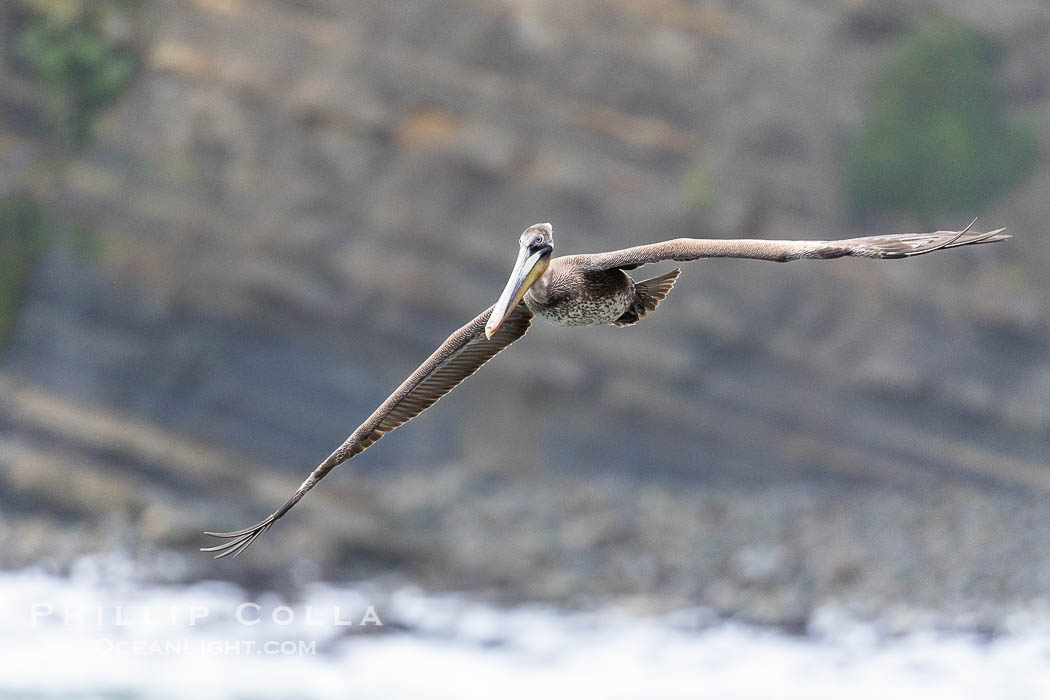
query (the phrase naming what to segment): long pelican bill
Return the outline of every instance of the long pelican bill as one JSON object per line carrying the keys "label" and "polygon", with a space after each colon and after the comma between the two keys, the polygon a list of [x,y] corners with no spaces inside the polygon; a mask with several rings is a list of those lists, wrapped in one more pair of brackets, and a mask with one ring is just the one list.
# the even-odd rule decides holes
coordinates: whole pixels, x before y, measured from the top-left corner
{"label": "long pelican bill", "polygon": [[521,246],[517,259],[506,286],[493,308],[485,329],[486,338],[491,338],[510,311],[516,307],[528,290],[545,271],[551,250],[548,245],[532,253],[527,246]]}

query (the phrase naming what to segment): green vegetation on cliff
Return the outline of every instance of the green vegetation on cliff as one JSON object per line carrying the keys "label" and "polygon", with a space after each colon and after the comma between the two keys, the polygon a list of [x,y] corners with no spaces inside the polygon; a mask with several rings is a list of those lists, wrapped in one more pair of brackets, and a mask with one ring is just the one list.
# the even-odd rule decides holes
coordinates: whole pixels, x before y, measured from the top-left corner
{"label": "green vegetation on cliff", "polygon": [[[0,18],[10,22],[8,33],[14,40],[0,51],[0,58],[34,80],[41,90],[33,109],[45,116],[49,130],[43,132],[59,153],[74,154],[90,144],[93,126],[99,115],[122,95],[131,81],[137,59],[128,45],[128,30],[122,38],[112,28],[128,18],[137,0],[17,0],[0,13]],[[53,191],[42,183],[61,172],[68,160],[60,156],[43,169],[36,169],[2,190],[0,204],[0,347],[16,323],[22,291],[35,263],[49,244],[57,241],[88,260],[100,255],[101,239],[95,230],[69,221],[47,192]]]}
{"label": "green vegetation on cliff", "polygon": [[1029,176],[1038,158],[1034,130],[1025,124],[1010,122],[1004,114],[1004,96],[995,70],[1003,50],[995,40],[959,22],[945,18],[922,23],[906,36],[883,68],[875,88],[868,121],[852,143],[847,156],[847,188],[854,212],[862,217],[888,211],[908,212],[927,219],[952,211],[977,211],[982,205],[1019,185]]}
{"label": "green vegetation on cliff", "polygon": [[73,10],[58,11],[71,3],[59,3],[44,10],[29,8],[28,20],[17,38],[17,56],[42,85],[47,94],[47,110],[58,138],[74,150],[82,148],[90,141],[92,127],[98,115],[124,92],[134,72],[135,56],[129,49],[115,45],[106,39],[101,28],[103,11],[110,7],[108,3],[77,3]]}

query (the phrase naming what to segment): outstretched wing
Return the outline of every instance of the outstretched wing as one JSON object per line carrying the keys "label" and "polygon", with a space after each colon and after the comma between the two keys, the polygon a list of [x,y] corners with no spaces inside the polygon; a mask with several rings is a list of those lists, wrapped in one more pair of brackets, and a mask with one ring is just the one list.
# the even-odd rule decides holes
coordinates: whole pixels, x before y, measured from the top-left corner
{"label": "outstretched wing", "polygon": [[828,259],[848,256],[891,259],[911,257],[949,248],[975,244],[1002,241],[1011,237],[1001,229],[984,233],[971,232],[968,227],[962,231],[940,231],[932,233],[897,234],[824,241],[804,241],[745,239],[701,239],[683,238],[602,253],[575,256],[581,266],[588,270],[633,269],[645,264],[669,260],[685,262],[703,258],[725,257],[758,259],[779,262],[803,259]]}
{"label": "outstretched wing", "polygon": [[343,444],[319,465],[279,509],[260,522],[246,529],[226,533],[208,532],[204,534],[230,540],[219,545],[201,549],[207,552],[215,552],[217,558],[241,553],[298,502],[313,486],[338,465],[365,450],[384,435],[418,415],[479,369],[487,361],[527,332],[533,315],[522,302],[507,318],[489,340],[485,335],[485,324],[491,312],[491,307],[454,333],[384,401],[376,411],[345,440]]}

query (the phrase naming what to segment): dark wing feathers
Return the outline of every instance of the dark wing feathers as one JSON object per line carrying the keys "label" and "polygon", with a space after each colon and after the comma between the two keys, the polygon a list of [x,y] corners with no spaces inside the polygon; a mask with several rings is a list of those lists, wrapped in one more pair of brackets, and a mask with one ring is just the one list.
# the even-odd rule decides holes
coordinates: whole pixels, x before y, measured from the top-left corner
{"label": "dark wing feathers", "polygon": [[[532,314],[521,302],[516,310],[506,318],[491,339],[484,338],[484,327],[491,311],[491,307],[455,333],[389,397],[339,450],[348,449],[341,462],[359,453],[386,433],[404,424],[432,405],[498,353],[525,334],[531,324]],[[362,442],[370,439],[369,445],[359,446]]]}
{"label": "dark wing feathers", "polygon": [[578,264],[586,270],[631,269],[646,264],[669,260],[685,262],[703,258],[725,257],[758,259],[779,262],[803,259],[829,259],[847,256],[890,259],[912,257],[947,248],[1006,240],[1011,237],[1000,229],[984,233],[971,232],[967,229],[959,232],[945,231],[926,233],[885,235],[826,241],[799,241],[752,239],[700,239],[682,238],[603,253],[574,256]]}
{"label": "dark wing feathers", "polygon": [[498,353],[525,334],[531,324],[532,314],[521,302],[505,319],[490,340],[485,337],[484,328],[491,311],[491,307],[454,333],[382,403],[370,417],[349,436],[346,441],[314,470],[287,502],[263,521],[242,530],[223,533],[209,532],[205,534],[230,540],[201,551],[216,552],[216,558],[239,554],[289,510],[320,480],[336,466],[365,450],[384,435],[407,422],[431,406]]}
{"label": "dark wing feathers", "polygon": [[659,276],[636,283],[635,287],[636,293],[643,305],[645,311],[655,311],[660,301],[664,300],[674,285],[681,271],[677,268]]}
{"label": "dark wing feathers", "polygon": [[635,282],[635,296],[631,304],[621,317],[612,322],[616,325],[621,327],[635,324],[648,313],[655,310],[661,301],[665,299],[672,288],[681,271],[677,268],[659,276],[641,281]]}

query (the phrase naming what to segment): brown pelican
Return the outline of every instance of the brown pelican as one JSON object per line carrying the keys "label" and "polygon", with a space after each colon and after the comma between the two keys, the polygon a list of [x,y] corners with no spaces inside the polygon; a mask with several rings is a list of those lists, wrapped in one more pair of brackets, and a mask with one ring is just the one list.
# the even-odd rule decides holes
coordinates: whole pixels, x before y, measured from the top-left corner
{"label": "brown pelican", "polygon": [[383,402],[343,443],[316,468],[281,507],[259,523],[245,529],[232,532],[206,534],[230,540],[202,551],[215,552],[217,558],[242,553],[334,468],[368,448],[386,434],[420,414],[481,367],[487,361],[526,333],[534,315],[563,326],[632,325],[654,309],[667,296],[680,272],[679,268],[649,279],[635,281],[624,272],[650,263],[722,257],[747,258],[779,262],[803,259],[829,259],[847,256],[884,259],[908,258],[950,248],[1009,239],[1003,228],[985,233],[969,232],[975,220],[965,230],[863,237],[839,240],[805,241],[745,239],[701,239],[681,238],[609,252],[551,258],[554,246],[552,225],[544,222],[528,227],[520,237],[518,255],[508,282],[496,303],[454,333]]}

